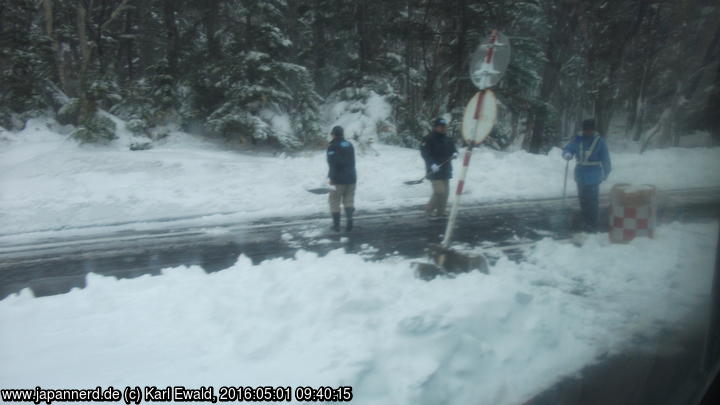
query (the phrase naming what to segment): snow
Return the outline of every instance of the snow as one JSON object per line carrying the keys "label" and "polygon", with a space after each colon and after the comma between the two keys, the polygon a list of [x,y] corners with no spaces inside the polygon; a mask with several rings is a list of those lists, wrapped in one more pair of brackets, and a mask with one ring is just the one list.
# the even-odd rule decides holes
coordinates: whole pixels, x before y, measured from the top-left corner
{"label": "snow", "polygon": [[395,257],[382,261],[365,262],[361,256],[334,251],[324,257],[300,251],[295,258],[269,260],[256,265],[243,256],[229,269],[208,274],[198,267],[167,268],[162,275],[119,280],[93,274],[87,275],[87,287],[63,295],[34,298],[28,289],[0,301],[0,377],[3,387],[67,387],[181,385],[190,387],[236,385],[352,385],[356,404],[459,404],[472,403],[517,404],[601,358],[631,348],[639,339],[652,352],[652,337],[661,330],[676,327],[709,298],[718,223],[674,224],[661,227],[656,240],[638,239],[627,245],[609,245],[606,234],[590,236],[582,248],[545,238],[528,251],[528,260],[518,264],[502,256],[487,275],[477,272],[427,282],[414,278],[409,259]]}
{"label": "snow", "polygon": [[[116,224],[135,229],[153,226],[148,221],[180,217],[204,225],[255,220],[266,217],[286,217],[327,212],[327,197],[308,193],[306,189],[326,186],[327,167],[323,150],[277,156],[240,153],[169,128],[170,136],[147,151],[129,151],[127,146],[137,139],[126,133],[109,146],[80,146],[62,134],[64,130],[47,121],[32,120],[22,132],[0,134],[0,226],[3,235]],[[561,194],[565,163],[558,148],[546,155],[533,155],[522,151],[498,152],[483,148],[474,150],[463,199],[466,204],[506,200],[557,197]],[[615,183],[654,184],[660,190],[697,187],[720,186],[720,148],[671,148],[638,154],[611,150],[614,170],[601,190],[606,193]],[[357,146],[358,186],[355,205],[363,211],[425,204],[430,193],[428,184],[406,186],[403,181],[421,178],[425,168],[418,151],[375,143],[365,154],[362,145]],[[365,123],[383,114],[383,99],[377,99],[353,114],[362,114]],[[337,123],[347,125],[350,135],[355,131],[347,114],[340,114]],[[287,126],[281,116],[277,116],[277,127]],[[459,172],[460,161],[455,161],[455,173]],[[571,182],[570,193],[575,193]]]}
{"label": "snow", "polygon": [[329,133],[331,128],[337,125],[343,126],[346,138],[351,139],[358,138],[364,140],[372,139],[377,142],[376,132],[378,124],[386,123],[392,112],[392,108],[385,98],[372,91],[365,100],[349,101],[343,101],[332,103],[324,108],[324,121],[331,123],[327,127],[327,133]]}
{"label": "snow", "polygon": [[270,122],[271,132],[281,139],[286,139],[292,137],[293,133],[291,122],[291,118],[289,114],[285,113],[280,113],[270,110],[263,110],[260,114],[261,117],[269,122]]}

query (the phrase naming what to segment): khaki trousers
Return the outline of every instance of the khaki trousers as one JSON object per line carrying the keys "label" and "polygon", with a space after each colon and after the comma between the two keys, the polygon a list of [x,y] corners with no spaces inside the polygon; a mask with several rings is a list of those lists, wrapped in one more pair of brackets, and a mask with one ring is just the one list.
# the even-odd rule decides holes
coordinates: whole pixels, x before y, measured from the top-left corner
{"label": "khaki trousers", "polygon": [[426,207],[426,211],[429,215],[435,213],[439,215],[444,215],[449,195],[449,180],[431,180],[432,188],[432,196]]}
{"label": "khaki trousers", "polygon": [[354,197],[356,185],[354,184],[340,184],[334,186],[334,190],[330,192],[329,197],[329,201],[330,209],[331,213],[340,213],[341,203],[346,208],[354,208]]}

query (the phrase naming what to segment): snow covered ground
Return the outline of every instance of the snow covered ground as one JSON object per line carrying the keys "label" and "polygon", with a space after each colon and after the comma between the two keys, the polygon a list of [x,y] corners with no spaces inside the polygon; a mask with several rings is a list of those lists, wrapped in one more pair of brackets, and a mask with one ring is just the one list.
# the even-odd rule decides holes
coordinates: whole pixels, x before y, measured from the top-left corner
{"label": "snow covered ground", "polygon": [[[326,197],[310,194],[305,189],[325,185],[326,165],[323,151],[308,152],[295,157],[259,156],[224,150],[222,146],[179,133],[173,133],[167,141],[148,151],[129,151],[127,145],[131,140],[126,136],[108,146],[80,146],[60,133],[61,129],[43,120],[32,120],[24,131],[17,133],[0,132],[0,228],[3,234],[127,222],[136,222],[130,227],[140,227],[139,221],[201,215],[200,222],[240,221],[272,216],[289,216],[326,212]],[[532,155],[521,151],[506,153],[479,149],[473,156],[467,186],[466,202],[474,202],[560,196],[564,164],[558,149],[545,156]],[[615,183],[654,184],[662,189],[720,185],[720,148],[674,149],[649,151],[642,155],[612,150],[614,169],[605,190]],[[402,181],[422,178],[424,167],[418,151],[376,144],[363,154],[358,146],[359,185],[356,196],[358,209],[367,210],[425,204],[430,190],[427,184],[407,186]]]}
{"label": "snow covered ground", "polygon": [[379,262],[364,262],[361,256],[334,251],[324,258],[302,251],[295,258],[270,260],[254,266],[243,256],[229,269],[207,275],[198,267],[167,269],[161,275],[119,280],[90,274],[86,288],[57,296],[33,298],[29,289],[0,301],[0,384],[4,387],[70,387],[172,385],[195,387],[203,385],[352,385],[356,404],[517,404],[601,357],[642,341],[645,349],[654,351],[652,335],[662,328],[681,327],[677,322],[697,308],[709,295],[718,224],[672,224],[661,227],[655,240],[639,239],[628,245],[609,245],[606,235],[592,236],[582,248],[548,239],[537,243],[522,264],[501,257],[487,275],[476,272],[427,282],[414,278],[409,260],[395,257]]}

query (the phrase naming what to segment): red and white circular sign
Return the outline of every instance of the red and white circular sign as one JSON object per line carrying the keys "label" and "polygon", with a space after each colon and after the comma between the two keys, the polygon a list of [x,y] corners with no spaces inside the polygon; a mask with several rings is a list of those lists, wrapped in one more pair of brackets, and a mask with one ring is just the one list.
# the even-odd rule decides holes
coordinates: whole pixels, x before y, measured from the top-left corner
{"label": "red and white circular sign", "polygon": [[476,145],[481,143],[489,134],[495,125],[497,116],[497,100],[495,95],[490,89],[482,90],[475,94],[466,107],[463,118],[461,131],[464,139],[468,144]]}

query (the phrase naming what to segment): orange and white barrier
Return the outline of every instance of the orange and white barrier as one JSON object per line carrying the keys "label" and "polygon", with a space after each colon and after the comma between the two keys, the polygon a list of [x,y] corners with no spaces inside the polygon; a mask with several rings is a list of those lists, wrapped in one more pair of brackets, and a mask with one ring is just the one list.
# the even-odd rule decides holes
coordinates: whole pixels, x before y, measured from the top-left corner
{"label": "orange and white barrier", "polygon": [[656,227],[657,207],[656,188],[651,185],[634,186],[627,184],[617,184],[611,189],[610,198],[610,215],[609,240],[614,243],[628,243],[637,237],[654,237]]}

